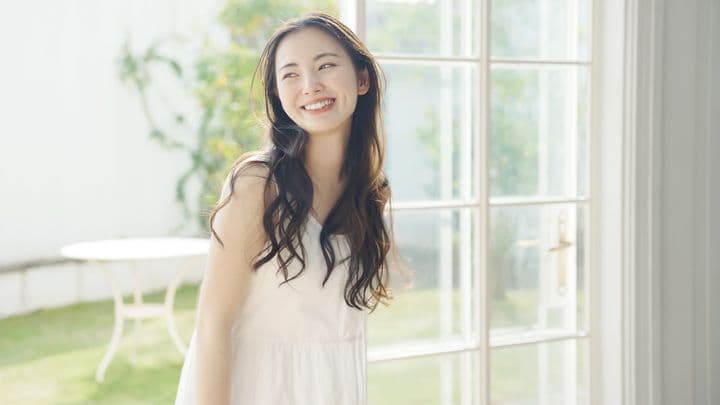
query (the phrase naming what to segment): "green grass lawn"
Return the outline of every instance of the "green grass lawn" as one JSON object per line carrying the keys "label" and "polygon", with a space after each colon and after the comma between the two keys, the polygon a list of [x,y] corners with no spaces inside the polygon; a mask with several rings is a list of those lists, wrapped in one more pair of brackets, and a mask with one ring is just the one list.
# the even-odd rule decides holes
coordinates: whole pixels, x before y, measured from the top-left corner
{"label": "green grass lawn", "polygon": [[[0,320],[0,390],[3,404],[164,404],[173,402],[183,358],[171,342],[162,319],[144,321],[141,327],[142,334],[134,335],[134,322],[126,322],[123,339],[117,352],[106,373],[104,384],[96,384],[94,377],[95,370],[107,348],[112,333],[113,319],[112,300],[93,303],[84,303],[62,308],[39,311],[28,315]],[[189,341],[194,321],[194,311],[197,287],[184,287],[176,294],[175,315],[181,335]],[[162,300],[161,294],[146,295],[145,302]]]}
{"label": "green grass lawn", "polygon": [[[162,319],[143,321],[140,334],[134,334],[134,322],[126,322],[121,344],[105,375],[105,383],[97,384],[94,379],[95,370],[107,348],[112,331],[113,319],[112,300],[39,311],[31,314],[0,320],[0,390],[3,404],[166,404],[173,403],[183,359],[171,342]],[[465,353],[369,364],[368,372],[370,403],[374,405],[425,404],[439,404],[443,375],[450,376],[444,382],[451,385],[451,403],[459,403],[461,371],[460,362],[463,356],[467,361],[472,354]],[[437,340],[440,336],[437,308],[437,293],[429,290],[404,293],[392,302],[390,309],[380,308],[369,317],[369,344],[399,343],[404,339],[424,338]],[[493,356],[492,389],[510,393],[537,380],[536,369],[537,358],[526,350],[512,349]],[[187,343],[194,327],[197,286],[185,286],[176,293],[175,316],[181,334]],[[145,296],[146,302],[163,300],[160,293]],[[523,297],[513,297],[518,303],[534,301]],[[453,294],[454,308],[459,298]],[[497,311],[498,316],[512,311]]]}

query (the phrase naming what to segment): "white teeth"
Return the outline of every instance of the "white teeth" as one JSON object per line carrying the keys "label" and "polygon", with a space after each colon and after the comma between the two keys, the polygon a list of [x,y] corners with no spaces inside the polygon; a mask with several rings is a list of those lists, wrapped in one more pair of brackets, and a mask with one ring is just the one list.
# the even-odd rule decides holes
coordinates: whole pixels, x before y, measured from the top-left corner
{"label": "white teeth", "polygon": [[314,104],[306,105],[304,108],[307,110],[317,110],[322,108],[326,106],[327,105],[334,103],[334,100],[330,99]]}

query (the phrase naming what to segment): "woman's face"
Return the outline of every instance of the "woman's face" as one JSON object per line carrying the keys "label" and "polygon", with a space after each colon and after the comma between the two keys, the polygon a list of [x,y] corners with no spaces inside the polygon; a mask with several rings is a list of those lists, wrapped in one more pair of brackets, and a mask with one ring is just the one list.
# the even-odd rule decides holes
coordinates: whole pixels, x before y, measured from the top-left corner
{"label": "woman's face", "polygon": [[366,68],[357,74],[349,56],[340,43],[321,29],[310,27],[289,34],[282,39],[276,51],[275,60],[275,71],[278,95],[285,112],[293,121],[312,136],[318,136],[339,134],[343,136],[349,135],[350,127],[358,96],[368,92],[368,74]]}

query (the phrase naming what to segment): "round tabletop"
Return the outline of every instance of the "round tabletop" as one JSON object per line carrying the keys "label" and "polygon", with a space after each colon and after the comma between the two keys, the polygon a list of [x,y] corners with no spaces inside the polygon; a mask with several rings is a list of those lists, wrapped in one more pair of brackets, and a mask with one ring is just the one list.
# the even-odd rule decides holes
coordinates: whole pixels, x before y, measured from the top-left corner
{"label": "round tabletop", "polygon": [[130,239],[116,239],[81,242],[61,247],[61,255],[68,258],[87,260],[134,260],[175,257],[198,256],[207,254],[210,240],[202,238],[132,238]]}

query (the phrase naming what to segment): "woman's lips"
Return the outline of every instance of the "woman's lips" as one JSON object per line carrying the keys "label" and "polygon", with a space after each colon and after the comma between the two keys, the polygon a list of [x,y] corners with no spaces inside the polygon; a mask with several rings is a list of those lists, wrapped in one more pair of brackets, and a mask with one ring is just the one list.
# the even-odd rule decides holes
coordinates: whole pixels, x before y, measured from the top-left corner
{"label": "woman's lips", "polygon": [[[335,103],[335,99],[329,98],[324,100],[321,102],[325,102],[325,100],[331,100],[332,102],[319,109],[315,110],[311,110],[307,109],[303,106],[302,109],[306,112],[310,114],[317,114],[325,112],[329,110],[333,107]],[[316,104],[318,103],[314,103],[312,104]]]}

